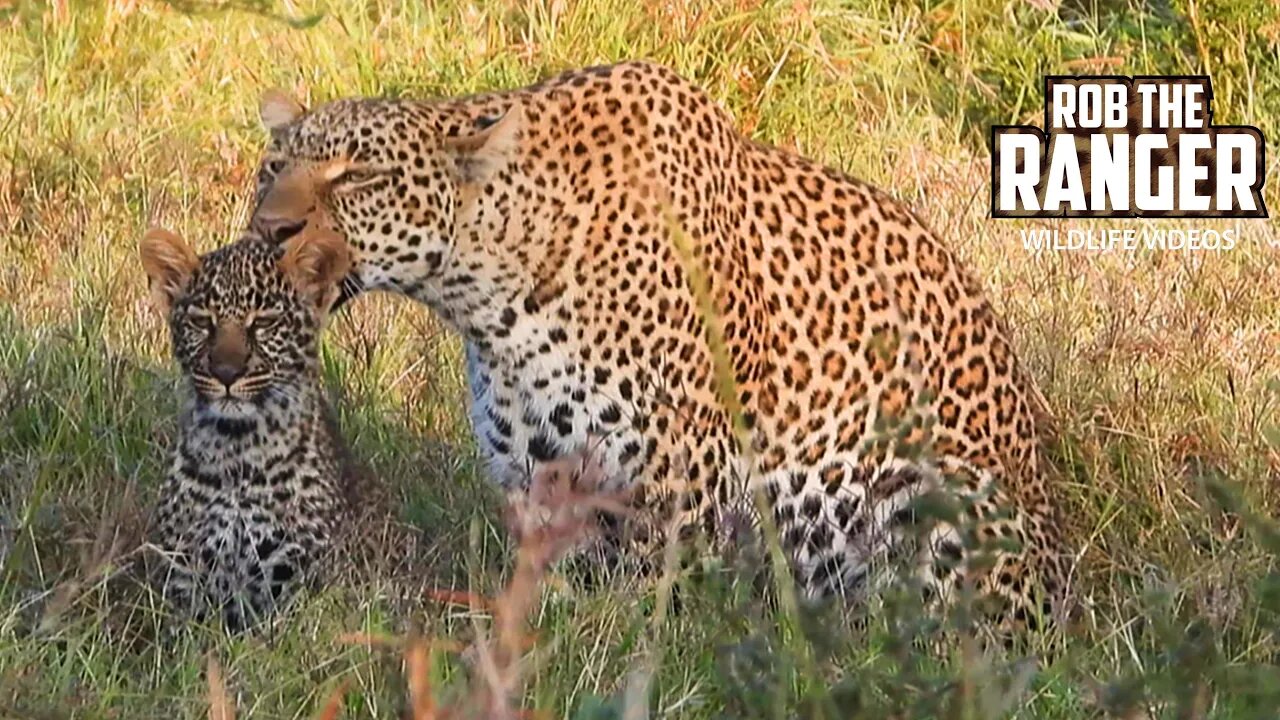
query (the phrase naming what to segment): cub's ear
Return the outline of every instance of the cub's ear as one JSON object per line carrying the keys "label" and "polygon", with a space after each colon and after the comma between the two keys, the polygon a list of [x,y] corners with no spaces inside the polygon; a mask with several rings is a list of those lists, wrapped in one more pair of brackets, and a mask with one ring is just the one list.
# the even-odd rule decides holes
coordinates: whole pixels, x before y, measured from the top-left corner
{"label": "cub's ear", "polygon": [[284,253],[279,262],[280,269],[293,283],[300,293],[312,301],[320,312],[327,312],[339,295],[342,281],[350,271],[352,264],[350,249],[342,236],[332,230],[307,228],[286,242]]}
{"label": "cub's ear", "polygon": [[488,126],[472,134],[445,139],[443,144],[445,151],[452,155],[459,181],[466,183],[483,183],[514,159],[518,153],[520,136],[525,124],[524,110],[519,103],[511,106],[503,116]]}
{"label": "cub's ear", "polygon": [[184,290],[193,272],[199,264],[199,258],[182,237],[170,231],[159,228],[151,228],[144,235],[139,248],[140,260],[149,279],[153,304],[161,314],[167,315],[173,302]]}
{"label": "cub's ear", "polygon": [[266,129],[273,132],[292,123],[304,114],[305,110],[303,106],[282,90],[273,88],[266,91],[261,98],[259,106],[261,122]]}

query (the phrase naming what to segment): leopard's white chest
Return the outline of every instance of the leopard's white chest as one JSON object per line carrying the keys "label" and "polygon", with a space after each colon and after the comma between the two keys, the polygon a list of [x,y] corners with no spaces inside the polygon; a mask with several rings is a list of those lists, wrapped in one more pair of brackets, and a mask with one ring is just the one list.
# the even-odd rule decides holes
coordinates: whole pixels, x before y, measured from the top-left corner
{"label": "leopard's white chest", "polygon": [[505,490],[525,489],[541,464],[578,455],[597,467],[605,488],[621,489],[640,479],[633,464],[621,460],[622,447],[640,442],[639,433],[630,426],[624,404],[606,387],[592,383],[593,374],[568,352],[556,351],[537,353],[520,367],[487,361],[473,345],[466,345],[466,369],[471,398],[470,414],[477,443],[486,461],[490,478]]}

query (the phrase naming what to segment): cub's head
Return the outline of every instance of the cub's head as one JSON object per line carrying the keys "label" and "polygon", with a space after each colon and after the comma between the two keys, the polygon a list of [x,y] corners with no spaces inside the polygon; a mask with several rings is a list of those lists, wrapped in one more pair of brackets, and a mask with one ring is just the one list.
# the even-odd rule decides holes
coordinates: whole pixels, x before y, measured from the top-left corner
{"label": "cub's head", "polygon": [[199,257],[179,235],[155,228],[146,233],[140,245],[141,262],[149,279],[153,303],[169,322],[173,352],[194,390],[198,410],[218,417],[243,418],[256,414],[270,399],[287,400],[312,381],[317,364],[318,338],[328,312],[338,296],[341,282],[350,269],[349,251],[340,237],[330,232],[303,232],[281,246],[249,236]]}
{"label": "cub's head", "polygon": [[408,292],[439,274],[454,244],[457,219],[499,174],[507,171],[517,153],[524,115],[518,104],[486,127],[458,136],[444,136],[441,119],[431,107],[390,100],[338,100],[309,111],[279,91],[270,91],[261,99],[261,120],[272,136],[258,175],[257,198],[252,227],[265,238],[278,243],[311,226],[338,231],[352,247],[354,279],[358,287]]}

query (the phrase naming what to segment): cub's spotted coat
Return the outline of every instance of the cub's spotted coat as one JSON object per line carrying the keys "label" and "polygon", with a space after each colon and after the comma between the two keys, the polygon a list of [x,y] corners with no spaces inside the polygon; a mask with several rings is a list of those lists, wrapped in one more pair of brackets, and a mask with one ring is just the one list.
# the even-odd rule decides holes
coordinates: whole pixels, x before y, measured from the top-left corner
{"label": "cub's spotted coat", "polygon": [[[1007,333],[978,286],[944,245],[899,201],[838,171],[745,138],[706,94],[665,67],[634,62],[570,72],[527,88],[443,101],[361,99],[332,101],[307,111],[275,91],[264,97],[261,115],[272,136],[260,174],[254,227],[278,241],[317,223],[343,233],[355,253],[354,278],[365,288],[402,293],[430,305],[465,338],[475,432],[497,483],[519,492],[537,467],[585,448],[604,466],[611,487],[628,490],[638,516],[628,529],[630,547],[649,548],[667,522],[718,532],[749,507],[748,491],[762,489],[803,586],[814,594],[856,591],[890,576],[877,570],[887,556],[909,554],[926,594],[937,598],[963,581],[1004,600],[1007,621],[1033,624],[1064,581],[1054,491],[1046,482],[1037,429],[1038,396],[1016,358]],[[714,358],[691,282],[696,278],[677,248],[686,241],[716,309],[749,435],[742,441],[718,393]],[[960,507],[915,544],[913,500],[941,486],[949,478],[964,496]],[[992,563],[973,563],[990,540],[1005,542]]]}
{"label": "cub's spotted coat", "polygon": [[317,362],[319,333],[350,260],[345,245],[336,236],[298,236],[284,248],[250,236],[198,258],[176,234],[153,230],[144,238],[141,253],[157,305],[168,318],[174,353],[191,388],[154,523],[153,541],[166,555],[163,591],[182,614],[198,618],[219,612],[229,630],[241,630],[267,617],[317,576],[346,512],[350,468],[319,377]]}

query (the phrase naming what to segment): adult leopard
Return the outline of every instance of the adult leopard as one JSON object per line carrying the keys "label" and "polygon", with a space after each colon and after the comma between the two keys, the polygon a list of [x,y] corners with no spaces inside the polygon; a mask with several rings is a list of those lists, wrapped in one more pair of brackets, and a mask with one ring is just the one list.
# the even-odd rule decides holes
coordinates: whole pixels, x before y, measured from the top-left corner
{"label": "adult leopard", "polygon": [[[657,542],[660,527],[719,530],[761,489],[802,587],[813,595],[859,590],[893,576],[879,560],[907,552],[927,597],[947,595],[961,582],[1002,601],[1003,619],[1018,626],[1036,625],[1066,580],[1053,490],[1046,480],[1037,429],[1039,396],[1015,356],[1006,331],[977,284],[908,208],[879,190],[803,157],[745,139],[708,95],[667,68],[643,61],[572,71],[530,87],[450,100],[346,99],[307,110],[278,91],[264,95],[260,114],[271,136],[260,173],[253,228],[281,242],[313,221],[344,234],[355,255],[351,285],[405,294],[431,307],[465,339],[475,434],[498,484],[519,492],[537,466],[587,448],[604,468],[608,487],[628,490],[637,513],[625,536],[630,546]],[[921,543],[916,499],[943,486],[959,488],[963,502],[935,517]],[[733,377],[729,395],[717,360]]]}

